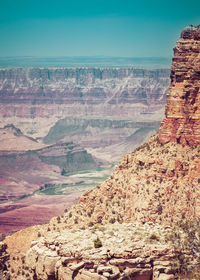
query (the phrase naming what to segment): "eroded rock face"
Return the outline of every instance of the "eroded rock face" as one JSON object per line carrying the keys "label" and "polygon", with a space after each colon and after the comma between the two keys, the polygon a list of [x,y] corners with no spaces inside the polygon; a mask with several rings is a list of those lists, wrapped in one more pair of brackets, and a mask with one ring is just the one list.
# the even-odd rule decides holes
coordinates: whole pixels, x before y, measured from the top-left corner
{"label": "eroded rock face", "polygon": [[[25,265],[30,268],[28,277],[38,279],[49,280],[47,279],[67,280],[71,279],[82,280],[96,279],[100,280],[113,279],[157,280],[170,279],[174,279],[174,275],[178,268],[173,265],[176,263],[176,258],[171,245],[170,241],[166,242],[166,238],[170,235],[171,229],[160,226],[155,226],[152,224],[141,225],[137,223],[134,224],[129,223],[125,224],[119,224],[103,226],[97,226],[89,229],[73,231],[74,230],[64,230],[62,234],[54,233],[49,233],[45,238],[41,238],[38,242],[33,242],[31,249],[27,252]],[[95,241],[97,237],[100,241],[100,246],[95,246]],[[23,275],[23,268],[19,273],[19,280]]]}
{"label": "eroded rock face", "polygon": [[174,56],[171,71],[171,82],[169,91],[167,95],[166,116],[161,125],[159,133],[159,138],[162,144],[170,141],[183,144],[184,145],[198,145],[200,142],[200,26],[196,27],[186,27],[181,34],[181,36],[174,49]]}

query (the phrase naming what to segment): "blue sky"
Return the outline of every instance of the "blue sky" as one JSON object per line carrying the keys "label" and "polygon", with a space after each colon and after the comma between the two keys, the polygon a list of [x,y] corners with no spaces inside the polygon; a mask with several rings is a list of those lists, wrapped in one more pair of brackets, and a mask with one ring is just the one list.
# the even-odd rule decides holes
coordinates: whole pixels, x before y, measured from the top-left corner
{"label": "blue sky", "polygon": [[152,1],[144,0],[140,1],[128,0],[69,0],[6,0],[2,0],[0,12],[0,57],[13,56],[110,56],[133,57],[164,57],[172,55],[172,49],[175,43],[178,39],[181,31],[184,27],[190,24],[196,25],[200,24],[200,1],[194,0],[167,0],[159,0]]}

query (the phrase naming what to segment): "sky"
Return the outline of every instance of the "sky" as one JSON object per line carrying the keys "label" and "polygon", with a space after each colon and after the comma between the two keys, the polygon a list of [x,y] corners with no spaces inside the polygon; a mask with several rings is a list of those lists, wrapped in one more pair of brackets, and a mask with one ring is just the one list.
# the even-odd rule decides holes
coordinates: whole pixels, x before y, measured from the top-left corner
{"label": "sky", "polygon": [[200,0],[153,0],[136,0],[37,0],[0,0],[0,57],[17,56],[33,56],[40,57],[63,56],[102,56],[125,57],[171,57],[173,47],[178,39],[183,28],[191,24],[196,25],[200,24]]}

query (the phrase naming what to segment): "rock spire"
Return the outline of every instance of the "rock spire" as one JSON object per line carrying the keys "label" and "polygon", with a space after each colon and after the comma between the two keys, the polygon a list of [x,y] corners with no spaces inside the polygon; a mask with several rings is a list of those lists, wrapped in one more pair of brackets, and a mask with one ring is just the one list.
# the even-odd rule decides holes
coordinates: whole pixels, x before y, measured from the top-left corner
{"label": "rock spire", "polygon": [[159,132],[159,139],[162,144],[169,142],[175,142],[184,145],[188,145],[192,146],[200,144],[200,26],[194,27],[190,26],[185,28],[182,32],[179,40],[175,46],[170,78],[171,78],[171,82],[167,96],[166,113],[165,111],[166,116],[161,125]]}

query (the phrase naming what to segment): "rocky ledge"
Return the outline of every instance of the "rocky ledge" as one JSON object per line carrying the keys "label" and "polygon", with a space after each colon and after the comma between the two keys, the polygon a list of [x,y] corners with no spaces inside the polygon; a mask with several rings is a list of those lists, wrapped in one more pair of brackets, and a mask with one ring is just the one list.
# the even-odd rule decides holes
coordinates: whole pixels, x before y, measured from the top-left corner
{"label": "rocky ledge", "polygon": [[[27,252],[24,266],[19,270],[17,279],[24,279],[22,276],[26,274],[27,279],[41,279],[46,280],[50,279],[67,280],[67,279],[86,280],[123,279],[148,280],[152,279],[165,280],[175,279],[174,276],[178,271],[178,258],[171,241],[173,234],[171,227],[164,227],[151,223],[147,223],[142,225],[138,223],[127,223],[121,224],[117,223],[104,226],[100,224],[87,229],[71,230],[65,230],[61,233],[56,232],[47,234],[46,237],[41,237],[38,242],[33,242],[29,251]],[[29,270],[25,270],[28,266]]]}

